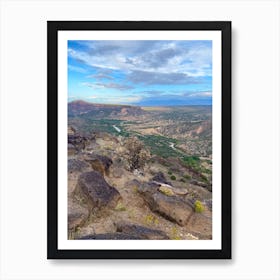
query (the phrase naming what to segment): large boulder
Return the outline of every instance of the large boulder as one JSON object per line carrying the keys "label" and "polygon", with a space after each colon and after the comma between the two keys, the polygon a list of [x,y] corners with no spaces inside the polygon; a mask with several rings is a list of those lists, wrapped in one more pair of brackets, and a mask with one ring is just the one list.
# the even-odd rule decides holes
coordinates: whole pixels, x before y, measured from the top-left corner
{"label": "large boulder", "polygon": [[124,173],[124,169],[118,167],[114,167],[111,173],[110,171],[110,174],[115,178],[119,178],[123,177]]}
{"label": "large boulder", "polygon": [[116,207],[117,203],[121,198],[120,193],[113,187],[108,184],[100,173],[96,171],[87,172],[83,173],[79,176],[78,181],[76,188],[75,193],[81,194],[87,201],[89,208],[90,212],[107,207],[112,208]]}
{"label": "large boulder", "polygon": [[72,144],[67,146],[69,147],[67,148],[71,147],[71,150],[73,146],[77,152],[78,152],[85,149],[87,145],[89,145],[91,141],[93,141],[95,138],[95,136],[93,135],[77,133],[71,133],[69,134],[68,135],[68,144]]}
{"label": "large boulder", "polygon": [[72,156],[76,154],[77,152],[77,150],[73,144],[69,143],[68,144],[68,156]]}
{"label": "large boulder", "polygon": [[85,159],[86,161],[91,164],[93,170],[100,172],[103,176],[106,175],[108,176],[109,174],[109,169],[113,162],[112,161],[109,157],[100,155],[92,154],[90,154],[85,157]]}
{"label": "large boulder", "polygon": [[171,183],[166,180],[168,179],[166,179],[164,174],[162,172],[158,172],[157,175],[156,173],[152,179],[154,181],[161,183],[172,185]]}
{"label": "large boulder", "polygon": [[73,201],[72,199],[68,198],[68,229],[69,231],[74,230],[78,227],[83,226],[87,220],[89,215],[88,209],[80,205],[79,204],[77,201]]}
{"label": "large boulder", "polygon": [[143,184],[139,189],[138,187],[138,192],[141,194],[151,210],[170,220],[175,222],[180,225],[183,226],[187,225],[190,219],[194,212],[192,203],[178,196],[168,196],[162,193],[158,189],[158,185],[150,183],[148,184]]}
{"label": "large boulder", "polygon": [[144,239],[139,236],[131,235],[123,233],[116,232],[114,233],[108,233],[89,235],[78,238],[80,240],[135,240]]}
{"label": "large boulder", "polygon": [[207,240],[212,239],[212,216],[210,216],[205,213],[194,213],[191,218],[188,225],[190,233],[191,233],[197,237],[202,240]]}
{"label": "large boulder", "polygon": [[144,227],[139,225],[122,222],[118,222],[120,223],[116,223],[117,231],[125,234],[132,235],[140,236],[142,238],[140,239],[158,240],[162,240],[169,239],[169,237],[162,231],[155,229]]}
{"label": "large boulder", "polygon": [[68,159],[68,172],[73,173],[73,172],[77,172],[88,171],[86,170],[90,168],[90,165],[84,161],[76,159]]}

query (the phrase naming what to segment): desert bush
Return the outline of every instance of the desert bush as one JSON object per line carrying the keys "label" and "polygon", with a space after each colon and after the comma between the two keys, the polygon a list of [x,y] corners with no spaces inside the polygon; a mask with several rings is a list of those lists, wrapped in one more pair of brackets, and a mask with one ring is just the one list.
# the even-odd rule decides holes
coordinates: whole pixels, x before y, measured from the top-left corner
{"label": "desert bush", "polygon": [[126,157],[128,164],[129,170],[132,171],[136,169],[143,169],[146,163],[150,158],[150,154],[148,150],[146,149],[145,148],[143,142],[141,142],[136,136],[128,138],[125,142],[124,145],[127,150]]}
{"label": "desert bush", "polygon": [[183,239],[179,236],[178,230],[176,226],[173,226],[171,229],[170,238],[173,240],[179,240]]}
{"label": "desert bush", "polygon": [[117,207],[116,205],[115,210],[120,211],[126,211],[126,208],[122,202],[118,202]]}
{"label": "desert bush", "polygon": [[157,225],[159,223],[158,219],[154,216],[150,214],[149,214],[145,216],[144,219],[144,223],[147,225]]}
{"label": "desert bush", "polygon": [[191,179],[191,176],[187,174],[185,174],[184,177],[186,179]]}
{"label": "desert bush", "polygon": [[171,189],[167,187],[161,186],[159,189],[160,192],[168,196],[173,196],[174,194],[174,193]]}
{"label": "desert bush", "polygon": [[203,182],[208,183],[209,183],[209,181],[207,177],[205,175],[201,174],[201,178]]}
{"label": "desert bush", "polygon": [[201,202],[202,201],[196,200],[194,206],[195,212],[200,213],[202,213],[204,211],[204,207]]}
{"label": "desert bush", "polygon": [[171,180],[176,180],[176,176],[173,175],[171,176],[170,177]]}

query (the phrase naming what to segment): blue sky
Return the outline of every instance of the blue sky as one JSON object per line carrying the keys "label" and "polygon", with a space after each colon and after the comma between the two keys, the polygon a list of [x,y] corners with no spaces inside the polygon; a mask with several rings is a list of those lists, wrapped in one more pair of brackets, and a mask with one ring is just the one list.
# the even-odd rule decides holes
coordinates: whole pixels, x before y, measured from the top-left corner
{"label": "blue sky", "polygon": [[212,105],[212,41],[163,41],[143,40],[107,41],[99,41],[68,41],[68,101],[79,100],[84,100],[88,102],[110,104],[126,104],[148,106],[193,105]]}

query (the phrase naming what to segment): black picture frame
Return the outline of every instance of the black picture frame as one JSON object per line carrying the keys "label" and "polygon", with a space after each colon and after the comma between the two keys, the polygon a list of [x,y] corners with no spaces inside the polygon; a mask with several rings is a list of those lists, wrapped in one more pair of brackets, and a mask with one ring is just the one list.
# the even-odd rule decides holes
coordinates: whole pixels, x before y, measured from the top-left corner
{"label": "black picture frame", "polygon": [[[47,90],[48,94],[47,105],[47,121],[48,161],[47,165],[48,171],[47,208],[47,258],[50,259],[231,259],[231,21],[187,21],[183,22],[167,21],[150,22],[144,21],[47,21]],[[207,31],[216,30],[221,31],[222,36],[221,43],[222,55],[221,76],[222,82],[221,86],[222,90],[221,126],[222,140],[221,154],[222,170],[221,215],[221,241],[222,245],[220,250],[213,249],[179,250],[168,249],[156,250],[66,250],[58,249],[58,109],[58,31],[75,30],[75,31],[92,30],[159,30],[164,31],[187,30],[203,30]]]}

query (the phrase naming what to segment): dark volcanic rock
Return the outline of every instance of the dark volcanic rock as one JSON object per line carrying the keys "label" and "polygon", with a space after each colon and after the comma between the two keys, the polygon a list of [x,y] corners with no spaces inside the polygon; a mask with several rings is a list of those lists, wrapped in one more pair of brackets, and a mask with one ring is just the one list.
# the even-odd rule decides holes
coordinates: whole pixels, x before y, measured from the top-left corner
{"label": "dark volcanic rock", "polygon": [[76,154],[77,152],[77,150],[73,144],[69,143],[68,144],[68,156],[71,156]]}
{"label": "dark volcanic rock", "polygon": [[141,237],[141,239],[160,240],[169,239],[169,237],[162,231],[145,227],[138,225],[121,222],[116,224],[117,230],[117,232],[121,232],[125,234],[132,235],[136,235]]}
{"label": "dark volcanic rock", "polygon": [[193,207],[191,203],[177,196],[167,196],[158,191],[157,185],[149,183],[150,184],[145,184],[138,188],[138,192],[142,194],[144,198],[150,209],[154,212],[158,213],[164,217],[168,219],[177,223],[182,226],[186,225],[194,212]]}
{"label": "dark volcanic rock", "polygon": [[[90,143],[90,141],[94,140],[96,138],[92,135],[89,135],[77,133],[73,134],[68,134],[68,144],[71,144],[76,150],[77,152],[85,149],[87,145],[91,144]],[[68,146],[69,149],[69,145]]]}
{"label": "dark volcanic rock", "polygon": [[88,209],[79,205],[78,203],[70,199],[68,199],[68,230],[75,230],[76,227],[81,226],[87,221],[89,214]]}
{"label": "dark volcanic rock", "polygon": [[90,163],[93,169],[94,170],[100,172],[104,177],[105,173],[107,176],[109,173],[109,169],[113,162],[112,161],[109,157],[100,155],[93,154],[89,154],[85,159],[86,161]]}
{"label": "dark volcanic rock", "polygon": [[80,172],[90,167],[91,166],[87,163],[83,161],[76,159],[69,159],[68,162],[68,172],[72,173],[73,172],[77,171]]}
{"label": "dark volcanic rock", "polygon": [[83,173],[78,177],[78,182],[76,188],[76,193],[80,193],[85,197],[88,202],[89,210],[92,211],[95,209],[99,209],[103,208],[108,207],[114,208],[121,197],[118,191],[113,187],[108,184],[100,173],[96,171],[89,172]]}
{"label": "dark volcanic rock", "polygon": [[130,188],[132,188],[136,190],[137,190],[142,187],[142,183],[136,179],[134,179],[132,180],[128,182],[127,182],[126,186]]}
{"label": "dark volcanic rock", "polygon": [[144,239],[139,236],[131,235],[123,233],[119,233],[118,232],[114,233],[108,233],[92,235],[89,235],[78,238],[80,240],[135,240]]}
{"label": "dark volcanic rock", "polygon": [[124,174],[124,172],[122,168],[118,168],[117,167],[113,168],[112,172],[110,172],[113,176],[113,177],[117,178],[121,178]]}
{"label": "dark volcanic rock", "polygon": [[172,185],[171,183],[167,181],[167,180],[162,172],[158,172],[152,179],[152,180],[157,182],[166,184],[171,185]]}

